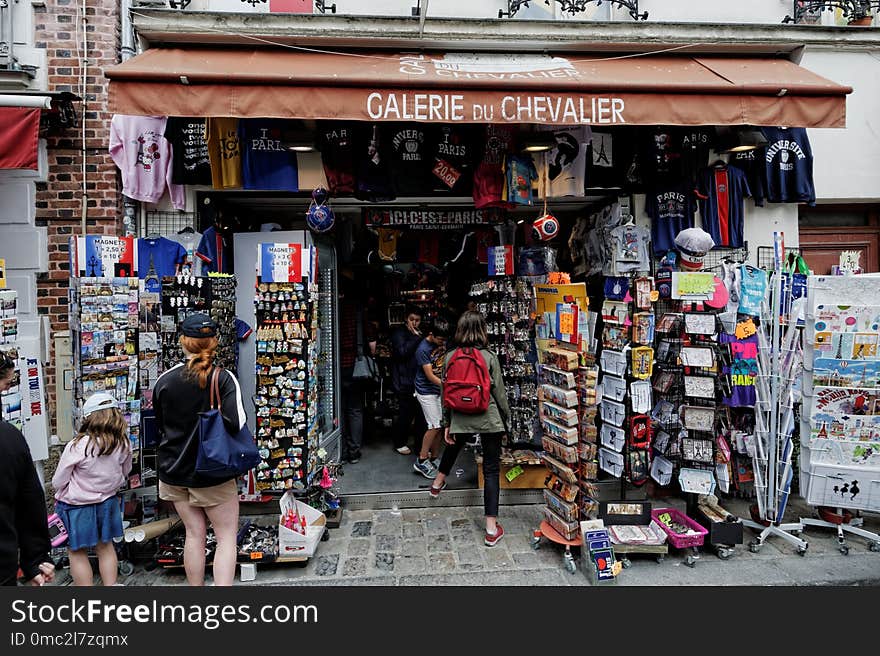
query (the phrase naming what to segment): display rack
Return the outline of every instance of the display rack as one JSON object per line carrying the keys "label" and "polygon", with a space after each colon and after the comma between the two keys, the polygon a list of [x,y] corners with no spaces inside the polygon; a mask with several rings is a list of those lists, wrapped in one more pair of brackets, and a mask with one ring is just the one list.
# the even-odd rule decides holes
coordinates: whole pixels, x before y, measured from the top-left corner
{"label": "display rack", "polygon": [[880,551],[880,535],[861,528],[860,512],[880,512],[880,448],[880,408],[877,401],[880,378],[877,373],[880,368],[877,345],[880,340],[880,286],[877,275],[813,276],[808,277],[804,335],[803,404],[801,415],[801,493],[816,510],[818,518],[800,518],[800,524],[836,530],[840,553],[849,554],[846,533],[867,539],[870,551]]}
{"label": "display rack", "polygon": [[770,278],[770,294],[766,295],[762,304],[761,324],[757,332],[759,340],[756,385],[757,401],[755,411],[755,454],[753,458],[759,522],[743,520],[744,524],[761,532],[749,545],[751,552],[757,552],[770,537],[778,537],[795,546],[798,554],[805,555],[809,543],[797,536],[804,529],[801,522],[783,523],[783,516],[787,506],[793,472],[792,464],[794,421],[794,397],[793,384],[802,361],[798,320],[788,321],[782,317],[799,317],[803,299],[791,303],[791,294],[787,296],[789,307],[785,301],[785,276],[782,272],[783,258],[782,233],[774,233],[774,272]]}

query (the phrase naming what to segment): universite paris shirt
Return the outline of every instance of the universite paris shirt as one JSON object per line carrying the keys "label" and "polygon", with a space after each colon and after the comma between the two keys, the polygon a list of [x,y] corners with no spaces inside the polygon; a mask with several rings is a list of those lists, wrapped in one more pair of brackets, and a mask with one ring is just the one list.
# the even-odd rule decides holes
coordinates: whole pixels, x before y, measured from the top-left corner
{"label": "universite paris shirt", "polygon": [[720,166],[703,169],[698,176],[696,193],[699,200],[700,213],[702,218],[703,229],[710,234],[716,246],[734,248],[743,246],[744,206],[744,198],[752,195],[744,171],[733,166]]}
{"label": "universite paris shirt", "polygon": [[767,198],[768,202],[805,202],[811,205],[815,205],[815,192],[813,180],[813,157],[806,129],[802,128],[774,128],[769,127],[761,129],[768,142],[764,152],[764,162],[766,166]]}

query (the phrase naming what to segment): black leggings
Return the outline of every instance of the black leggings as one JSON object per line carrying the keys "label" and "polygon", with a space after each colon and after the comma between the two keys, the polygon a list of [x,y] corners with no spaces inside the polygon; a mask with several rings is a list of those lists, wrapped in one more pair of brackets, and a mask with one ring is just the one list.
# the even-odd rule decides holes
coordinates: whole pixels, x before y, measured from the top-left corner
{"label": "black leggings", "polygon": [[[503,432],[481,434],[482,456],[482,467],[484,482],[484,508],[486,517],[498,517],[500,486],[500,461]],[[438,470],[446,476],[451,472],[460,451],[471,435],[465,434],[454,434],[455,441],[453,445],[446,444]]]}

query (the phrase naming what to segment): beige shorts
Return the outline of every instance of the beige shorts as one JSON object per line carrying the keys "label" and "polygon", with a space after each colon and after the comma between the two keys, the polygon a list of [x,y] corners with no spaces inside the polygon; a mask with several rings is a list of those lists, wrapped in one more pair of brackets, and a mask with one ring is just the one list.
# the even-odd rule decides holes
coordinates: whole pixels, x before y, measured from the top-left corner
{"label": "beige shorts", "polygon": [[159,481],[159,497],[163,500],[177,502],[187,502],[193,506],[204,507],[211,507],[223,504],[238,498],[237,480],[233,479],[220,484],[208,487],[183,487],[169,484]]}

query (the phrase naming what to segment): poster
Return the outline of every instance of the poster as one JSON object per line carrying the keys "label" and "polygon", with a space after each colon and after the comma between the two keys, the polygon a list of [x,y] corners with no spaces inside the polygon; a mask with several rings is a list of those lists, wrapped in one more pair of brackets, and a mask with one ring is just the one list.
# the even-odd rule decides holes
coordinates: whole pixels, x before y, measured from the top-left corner
{"label": "poster", "polygon": [[71,258],[72,270],[81,277],[137,277],[138,271],[137,250],[134,237],[120,237],[100,235],[87,235],[83,237],[71,237]]}
{"label": "poster", "polygon": [[261,243],[259,252],[258,267],[261,282],[301,282],[303,263],[301,245],[292,243]]}

